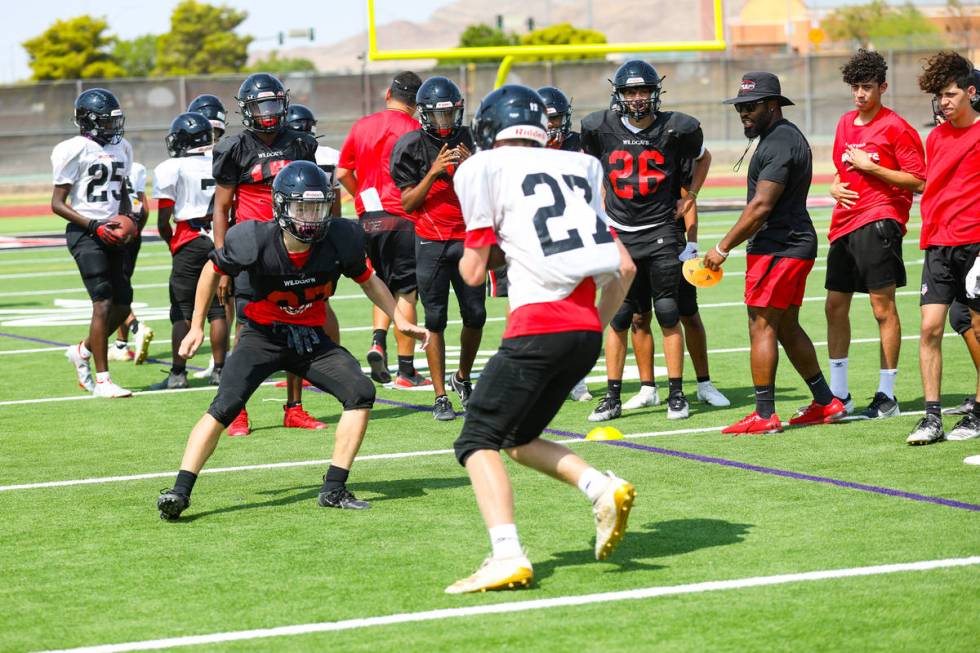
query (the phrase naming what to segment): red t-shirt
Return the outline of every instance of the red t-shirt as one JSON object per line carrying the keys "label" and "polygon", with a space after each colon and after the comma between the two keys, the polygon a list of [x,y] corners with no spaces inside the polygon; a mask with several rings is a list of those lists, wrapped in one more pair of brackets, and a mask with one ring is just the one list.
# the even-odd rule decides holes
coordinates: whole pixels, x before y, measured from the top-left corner
{"label": "red t-shirt", "polygon": [[848,189],[857,192],[860,196],[854,206],[846,208],[838,204],[834,209],[828,237],[831,242],[869,223],[884,219],[891,219],[900,223],[904,235],[912,202],[912,192],[893,186],[873,175],[853,169],[848,170],[848,164],[844,159],[847,146],[852,145],[867,152],[875,162],[886,168],[907,172],[921,179],[925,179],[926,171],[922,142],[914,128],[896,113],[886,107],[881,107],[875,117],[865,125],[853,124],[859,113],[856,109],[843,115],[837,126],[833,150],[834,164],[842,182],[849,183]]}
{"label": "red t-shirt", "polygon": [[980,120],[967,128],[957,128],[947,122],[935,128],[928,136],[926,146],[928,165],[925,188],[921,201],[923,225],[920,241],[920,248],[925,249],[930,246],[953,246],[980,243],[980,154]]}
{"label": "red t-shirt", "polygon": [[401,203],[401,193],[392,181],[390,173],[390,157],[395,144],[402,135],[419,128],[418,120],[399,110],[387,109],[360,119],[352,126],[340,153],[337,167],[354,170],[357,182],[357,193],[354,198],[356,214],[361,217],[366,213],[378,212],[377,207],[365,208],[363,194],[370,196],[377,192],[382,210],[388,214],[405,217],[406,215]]}

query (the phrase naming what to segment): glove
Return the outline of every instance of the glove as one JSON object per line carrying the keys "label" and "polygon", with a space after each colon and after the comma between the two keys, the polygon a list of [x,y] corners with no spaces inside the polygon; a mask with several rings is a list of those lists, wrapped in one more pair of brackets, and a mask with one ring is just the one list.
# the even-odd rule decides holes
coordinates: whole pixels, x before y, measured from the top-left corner
{"label": "glove", "polygon": [[699,257],[698,250],[698,244],[695,242],[688,242],[683,250],[678,257],[681,262],[682,262]]}
{"label": "glove", "polygon": [[965,279],[965,289],[967,297],[971,299],[975,299],[980,296],[980,257],[977,257],[969,271],[967,273]]}
{"label": "glove", "polygon": [[117,233],[117,229],[120,229],[120,225],[111,221],[105,222],[98,225],[95,230],[95,234],[104,244],[111,246],[117,246],[123,242],[123,237],[121,233]]}
{"label": "glove", "polygon": [[286,335],[287,345],[299,355],[305,355],[313,352],[315,345],[319,344],[320,339],[313,327],[301,325],[289,324],[284,324],[280,323],[282,328],[286,329]]}

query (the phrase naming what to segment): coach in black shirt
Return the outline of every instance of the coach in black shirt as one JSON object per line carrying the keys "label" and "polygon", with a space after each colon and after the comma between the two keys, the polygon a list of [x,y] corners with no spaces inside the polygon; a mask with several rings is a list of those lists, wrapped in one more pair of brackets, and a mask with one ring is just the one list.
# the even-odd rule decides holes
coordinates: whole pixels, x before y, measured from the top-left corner
{"label": "coach in black shirt", "polygon": [[774,407],[774,383],[780,343],[812,392],[813,402],[796,413],[789,424],[804,425],[837,421],[846,415],[843,404],[833,396],[820,370],[812,342],[799,323],[799,311],[804,296],[806,280],[816,257],[816,235],[805,205],[812,176],[812,157],[808,143],[798,128],[782,116],[782,107],[794,104],[782,95],[778,77],[768,72],[752,72],[744,74],[737,97],[723,101],[734,106],[740,116],[746,137],[761,139],[749,165],[747,204],[736,224],[705,257],[704,265],[718,270],[733,248],[748,239],[748,257],[745,281],[745,299],[750,320],[751,366],[756,398],[756,411],[722,431],[737,434],[778,432],[783,429]]}

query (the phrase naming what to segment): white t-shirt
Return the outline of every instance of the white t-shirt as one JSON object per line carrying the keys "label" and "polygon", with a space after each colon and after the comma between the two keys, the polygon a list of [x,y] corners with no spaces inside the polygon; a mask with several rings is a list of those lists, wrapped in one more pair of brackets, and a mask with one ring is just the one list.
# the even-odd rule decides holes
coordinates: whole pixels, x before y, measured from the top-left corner
{"label": "white t-shirt", "polygon": [[203,154],[168,159],[157,166],[154,172],[152,197],[156,199],[168,199],[174,202],[174,220],[183,221],[202,218],[212,212],[215,186],[212,170],[212,152],[208,151]]}
{"label": "white t-shirt", "polygon": [[318,145],[315,154],[315,158],[316,164],[324,170],[330,180],[332,188],[337,188],[341,186],[336,176],[336,168],[339,162],[340,152],[333,148],[322,145]]}
{"label": "white t-shirt", "polygon": [[498,244],[506,255],[509,300],[512,310],[526,304],[557,301],[567,298],[585,278],[592,276],[600,288],[619,273],[620,253],[610,232],[602,197],[603,171],[598,160],[583,153],[531,147],[501,147],[478,152],[463,163],[454,175],[454,186],[461,205],[467,232],[487,228],[494,230]]}
{"label": "white t-shirt", "polygon": [[54,185],[71,184],[70,203],[75,211],[89,219],[106,220],[117,215],[123,190],[123,180],[131,174],[133,151],[129,142],[123,138],[118,144],[100,145],[94,141],[79,135],[64,141],[55,146],[51,155]]}
{"label": "white t-shirt", "polygon": [[142,207],[141,201],[139,197],[141,193],[145,195],[146,179],[147,175],[145,166],[143,164],[133,161],[129,178],[130,185],[132,192],[131,201],[133,214],[138,215]]}

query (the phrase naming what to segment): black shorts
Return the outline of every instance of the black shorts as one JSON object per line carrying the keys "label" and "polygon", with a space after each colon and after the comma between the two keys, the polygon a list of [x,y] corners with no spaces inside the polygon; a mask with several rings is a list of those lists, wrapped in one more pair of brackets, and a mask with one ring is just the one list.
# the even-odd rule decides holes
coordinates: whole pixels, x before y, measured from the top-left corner
{"label": "black shorts", "polygon": [[[170,321],[174,323],[192,320],[197,287],[202,269],[209,262],[208,255],[214,248],[213,242],[207,237],[198,237],[188,242],[174,254],[172,269],[169,281],[170,307]],[[208,312],[208,320],[225,319],[224,307],[214,300]]]}
{"label": "black shorts", "polygon": [[907,281],[902,249],[902,232],[899,223],[891,219],[884,219],[867,224],[839,238],[832,243],[828,252],[825,285],[826,290],[845,293],[859,292],[864,293],[892,286],[904,287]]}
{"label": "black shorts", "polygon": [[975,311],[980,311],[980,298],[970,299],[966,297],[965,279],[966,275],[973,265],[980,251],[980,243],[976,244],[953,246],[931,246],[926,249],[923,269],[921,278],[920,305],[935,304],[951,305],[955,300]]}
{"label": "black shorts", "polygon": [[968,307],[958,301],[954,301],[950,306],[948,317],[949,323],[953,330],[961,336],[972,330],[972,318]]}
{"label": "black shorts", "polygon": [[312,353],[300,355],[287,345],[285,333],[247,320],[243,325],[235,349],[226,360],[217,394],[207,412],[225,427],[237,416],[253,393],[269,376],[278,371],[285,370],[310,381],[314,386],[334,396],[342,403],[344,410],[369,409],[373,406],[375,395],[374,383],[361,371],[359,364],[348,351],[328,338],[321,328],[316,328],[321,340]]}
{"label": "black shorts", "polygon": [[595,366],[602,343],[602,333],[590,331],[573,331],[560,333],[524,336],[504,339],[499,349],[487,363],[468,403],[463,428],[454,445],[457,460],[464,466],[469,455],[479,450],[496,450],[520,446],[535,440],[557,413],[571,390]]}
{"label": "black shorts", "polygon": [[689,317],[693,316],[699,312],[697,293],[697,288],[685,280],[683,276],[679,282],[677,299],[679,314],[683,317]]}
{"label": "black shorts", "polygon": [[138,249],[138,242],[126,246],[110,247],[84,229],[73,224],[69,224],[66,230],[66,240],[68,248],[76,263],[87,291],[92,301],[110,300],[113,305],[126,306],[132,304],[133,292],[131,280],[134,269],[135,253]]}
{"label": "black shorts", "polygon": [[[417,288],[415,264],[415,239],[414,228],[386,231],[366,231],[365,250],[377,275],[384,283],[393,295],[397,293],[406,294],[414,292]],[[407,220],[400,219],[400,222],[411,225]],[[370,223],[364,220],[366,230]]]}
{"label": "black shorts", "polygon": [[416,273],[419,294],[425,313],[425,327],[430,331],[440,333],[445,330],[448,319],[449,290],[451,285],[458,301],[463,325],[470,328],[482,328],[486,321],[485,294],[485,283],[478,286],[470,286],[464,282],[459,271],[459,262],[463,255],[464,240],[434,241],[422,239],[416,236]]}
{"label": "black shorts", "polygon": [[[684,247],[683,243],[676,241],[667,241],[654,248],[650,256],[633,258],[637,271],[623,304],[611,322],[611,327],[617,331],[622,331],[629,327],[633,314],[645,314],[652,310],[654,302],[665,299],[674,299],[677,303],[680,310],[680,287],[682,283],[687,285],[682,276],[682,264],[678,257]],[[690,309],[690,296],[687,297],[687,309]],[[696,313],[696,295],[694,308]]]}

